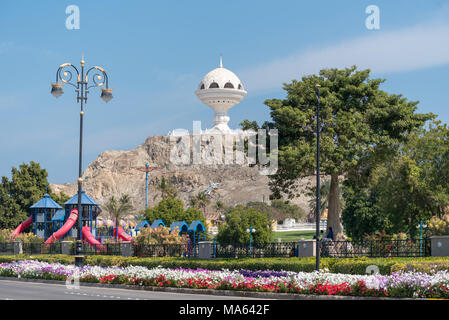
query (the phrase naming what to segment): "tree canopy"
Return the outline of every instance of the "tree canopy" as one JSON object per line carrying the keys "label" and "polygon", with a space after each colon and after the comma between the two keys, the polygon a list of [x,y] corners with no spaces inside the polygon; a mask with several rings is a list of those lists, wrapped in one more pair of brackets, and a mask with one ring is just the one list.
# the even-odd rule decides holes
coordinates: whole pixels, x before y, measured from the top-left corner
{"label": "tree canopy", "polygon": [[144,215],[146,220],[151,223],[157,219],[162,219],[168,228],[173,222],[178,221],[186,221],[189,225],[195,220],[199,220],[205,225],[206,225],[203,213],[198,209],[193,207],[186,209],[184,208],[184,204],[182,200],[178,198],[170,197],[166,197],[159,202],[155,207],[146,209]]}
{"label": "tree canopy", "polygon": [[288,218],[293,218],[298,221],[303,219],[306,215],[305,211],[299,206],[288,202],[282,199],[275,199],[271,201],[271,206],[263,202],[250,202],[246,204],[245,208],[251,208],[255,209],[266,216],[269,221],[273,221],[274,220],[279,222],[283,221]]}
{"label": "tree canopy", "polygon": [[[127,194],[123,194],[118,200],[113,196],[109,198],[104,206],[104,207],[109,214],[111,218],[115,223],[115,225],[116,229],[119,225],[119,220],[123,217],[133,209],[129,196]],[[116,238],[118,238],[118,233],[116,233]]]}
{"label": "tree canopy", "polygon": [[273,240],[273,233],[271,229],[271,224],[265,215],[253,208],[246,209],[241,204],[232,209],[226,216],[226,223],[219,226],[219,232],[216,239],[222,245],[249,244],[250,236],[247,230],[250,226],[256,230],[252,235],[253,244],[260,247]]}
{"label": "tree canopy", "polygon": [[287,94],[286,99],[271,99],[264,101],[271,111],[272,125],[279,131],[279,168],[275,175],[270,176],[270,187],[275,198],[279,198],[284,194],[291,198],[297,195],[297,179],[313,175],[316,169],[316,115],[317,102],[314,89],[317,83],[320,87],[320,158],[322,174],[331,177],[328,205],[328,226],[332,227],[335,236],[342,236],[340,196],[338,187],[342,176],[368,170],[395,154],[397,145],[407,139],[410,132],[423,126],[426,121],[433,118],[433,114],[420,114],[416,112],[418,102],[411,102],[401,95],[390,94],[380,89],[383,79],[370,79],[370,70],[359,70],[354,66],[343,70],[335,69],[323,69],[316,75],[304,76],[301,81],[294,80],[283,87]]}
{"label": "tree canopy", "polygon": [[57,195],[52,193],[48,180],[47,181],[48,174],[46,170],[41,168],[39,163],[31,161],[29,164],[22,163],[18,169],[12,166],[11,175],[11,180],[3,176],[0,185],[0,228],[15,228],[29,216],[29,207],[41,199],[46,192],[57,202],[61,205],[70,198],[62,193]]}
{"label": "tree canopy", "polygon": [[425,223],[433,216],[442,218],[446,211],[445,209],[449,204],[449,187],[447,183],[449,176],[449,129],[438,121],[430,124],[428,128],[422,128],[410,134],[408,141],[400,145],[396,156],[372,170],[369,180],[363,184],[351,177],[345,182],[344,193],[347,204],[343,214],[344,229],[354,237],[358,234],[370,234],[384,230],[390,233],[406,233],[413,237],[417,235],[419,223],[422,219]]}

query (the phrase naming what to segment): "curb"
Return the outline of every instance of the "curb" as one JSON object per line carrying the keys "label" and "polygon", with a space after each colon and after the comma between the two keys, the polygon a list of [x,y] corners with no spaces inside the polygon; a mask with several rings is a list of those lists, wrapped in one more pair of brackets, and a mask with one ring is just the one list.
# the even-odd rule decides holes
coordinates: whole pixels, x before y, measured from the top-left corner
{"label": "curb", "polygon": [[[98,283],[80,282],[80,287],[92,287],[109,288],[133,290],[140,290],[158,292],[162,292],[188,294],[197,294],[221,296],[244,297],[277,300],[358,300],[389,300],[428,300],[426,299],[400,298],[376,297],[341,296],[333,295],[308,295],[302,294],[280,293],[260,292],[242,291],[226,290],[204,289],[181,288],[169,287],[138,286],[119,284],[104,284]],[[41,283],[48,284],[66,285],[66,281],[53,280],[5,277],[0,277],[0,280],[4,280]]]}

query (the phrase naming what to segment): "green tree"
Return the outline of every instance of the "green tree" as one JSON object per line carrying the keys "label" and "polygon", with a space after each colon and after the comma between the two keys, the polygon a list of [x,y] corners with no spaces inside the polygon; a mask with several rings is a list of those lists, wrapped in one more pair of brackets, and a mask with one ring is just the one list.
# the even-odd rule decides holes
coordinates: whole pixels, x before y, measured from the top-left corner
{"label": "green tree", "polygon": [[[344,193],[348,208],[343,212],[345,229],[353,233],[363,229],[379,232],[383,230],[389,233],[406,233],[413,237],[418,236],[418,225],[421,220],[427,222],[433,215],[440,218],[445,214],[445,209],[449,204],[449,187],[447,183],[449,176],[449,131],[446,125],[443,125],[438,121],[430,124],[428,129],[422,128],[409,135],[409,139],[398,147],[399,152],[395,157],[372,170],[370,178],[366,184],[361,186],[357,180],[348,179],[345,183]],[[365,227],[361,226],[362,222],[370,225]]]}
{"label": "green tree", "polygon": [[[156,185],[156,190],[158,190],[161,194],[162,199],[165,199],[170,197],[175,198],[177,195],[177,190],[164,178],[166,177],[162,177],[161,182],[159,185]],[[153,198],[156,199],[157,195]]]}
{"label": "green tree", "polygon": [[19,205],[15,202],[13,198],[9,196],[4,186],[0,184],[0,229],[14,229],[27,218],[27,213],[21,209]]}
{"label": "green tree", "polygon": [[293,218],[297,220],[298,221],[302,220],[306,216],[306,212],[299,206],[295,204],[289,203],[289,202],[282,199],[275,199],[271,201],[271,206],[274,210],[276,219],[278,221],[282,221],[288,218]]}
{"label": "green tree", "polygon": [[31,161],[29,165],[24,163],[19,166],[19,169],[13,167],[11,171],[11,181],[6,177],[2,177],[2,184],[6,189],[9,195],[20,207],[23,212],[28,212],[29,207],[41,199],[45,193],[51,193],[51,189],[47,180],[48,174],[46,170],[41,168],[39,163]]}
{"label": "green tree", "polygon": [[71,198],[67,195],[63,192],[61,192],[57,194],[51,192],[50,194],[51,198],[61,206],[64,207],[64,203]]}
{"label": "green tree", "polygon": [[[121,196],[119,200],[117,200],[114,196],[110,197],[104,206],[105,210],[109,213],[110,216],[115,222],[116,231],[119,224],[119,220],[126,214],[130,212],[133,208],[132,204],[131,204],[129,196],[125,194]],[[118,232],[116,232],[116,240],[118,237]]]}
{"label": "green tree", "polygon": [[214,206],[217,211],[222,212],[226,211],[227,208],[226,207],[225,203],[220,200],[218,200],[216,201]]}
{"label": "green tree", "polygon": [[252,208],[256,210],[265,215],[270,222],[274,220],[279,222],[283,221],[287,218],[294,218],[299,221],[304,218],[306,214],[304,210],[299,206],[288,202],[282,199],[275,199],[271,201],[271,206],[263,202],[248,202],[245,207],[247,209]]}
{"label": "green tree", "polygon": [[162,219],[168,228],[173,222],[178,221],[186,221],[189,225],[195,220],[200,220],[205,226],[205,220],[203,215],[201,211],[196,208],[191,207],[186,210],[184,208],[184,204],[182,200],[177,198],[170,197],[162,199],[155,207],[146,209],[144,215],[145,215],[145,219],[151,223],[155,220]]}
{"label": "green tree", "polygon": [[189,202],[190,206],[199,209],[203,209],[204,216],[206,213],[206,208],[210,203],[210,199],[208,195],[203,192],[199,192],[196,196],[192,197],[191,197]]}
{"label": "green tree", "polygon": [[370,188],[359,188],[345,184],[343,193],[345,198],[345,206],[342,215],[342,221],[346,234],[354,240],[362,240],[368,235],[372,235],[385,230],[389,232],[392,228],[392,225],[387,214],[381,210],[378,204],[379,196],[375,190]]}
{"label": "green tree", "polygon": [[[268,204],[264,202],[255,201],[253,202],[249,202],[245,205],[245,209],[254,209],[259,212],[263,214],[267,217],[268,221],[272,221],[277,219],[277,212]],[[230,208],[229,211],[230,211],[234,208]]]}
{"label": "green tree", "polygon": [[0,185],[0,228],[15,228],[29,216],[29,207],[42,198],[45,193],[49,193],[53,197],[57,197],[52,193],[47,179],[48,175],[47,171],[41,168],[39,163],[31,161],[29,164],[22,163],[18,169],[12,166],[11,175],[11,180],[6,177],[2,177]]}
{"label": "green tree", "polygon": [[226,217],[226,223],[219,226],[219,232],[217,236],[217,240],[221,245],[244,244],[249,244],[250,236],[246,229],[252,226],[256,231],[252,235],[252,240],[255,246],[261,247],[273,240],[273,234],[270,223],[265,215],[253,208],[245,209],[241,204],[232,209]]}
{"label": "green tree", "polygon": [[418,102],[410,102],[400,95],[390,94],[379,89],[382,79],[369,79],[370,70],[359,70],[354,66],[343,70],[333,69],[322,69],[318,75],[304,76],[300,82],[295,80],[283,86],[288,96],[283,100],[276,99],[266,100],[265,104],[270,108],[273,125],[279,131],[279,168],[275,175],[270,176],[270,187],[275,198],[280,198],[284,192],[290,198],[297,195],[297,179],[315,174],[316,168],[316,113],[317,103],[315,93],[315,85],[320,84],[320,120],[321,124],[320,139],[320,150],[321,172],[331,177],[328,205],[328,227],[332,227],[336,239],[343,237],[341,218],[341,212],[339,188],[339,176],[369,170],[395,153],[398,143],[406,140],[409,132],[422,126],[426,120],[433,118],[432,114],[415,114]]}
{"label": "green tree", "polygon": [[246,119],[240,123],[241,129],[244,130],[252,130],[256,132],[260,129],[260,128],[256,121],[250,121]]}

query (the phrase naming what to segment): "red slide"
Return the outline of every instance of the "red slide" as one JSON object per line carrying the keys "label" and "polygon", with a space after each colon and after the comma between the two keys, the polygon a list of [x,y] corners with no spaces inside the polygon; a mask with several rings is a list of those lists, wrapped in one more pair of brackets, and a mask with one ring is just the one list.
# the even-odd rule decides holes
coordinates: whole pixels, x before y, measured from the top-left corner
{"label": "red slide", "polygon": [[78,217],[78,211],[77,209],[73,209],[69,217],[66,222],[60,229],[55,232],[46,240],[45,244],[50,244],[57,240],[63,236],[72,228],[76,221]]}
{"label": "red slide", "polygon": [[84,226],[82,229],[82,233],[83,239],[85,239],[88,243],[93,245],[97,248],[99,249],[103,249],[104,247],[94,236],[91,232],[89,226]]}
{"label": "red slide", "polygon": [[33,219],[33,218],[31,215],[28,219],[23,222],[13,231],[12,236],[14,237],[16,236],[24,230],[32,223]]}
{"label": "red slide", "polygon": [[[119,227],[117,228],[118,232],[118,237],[125,241],[131,241],[132,239],[132,237],[126,233],[122,227]],[[116,229],[114,227],[114,231],[113,234],[115,238],[116,233]]]}

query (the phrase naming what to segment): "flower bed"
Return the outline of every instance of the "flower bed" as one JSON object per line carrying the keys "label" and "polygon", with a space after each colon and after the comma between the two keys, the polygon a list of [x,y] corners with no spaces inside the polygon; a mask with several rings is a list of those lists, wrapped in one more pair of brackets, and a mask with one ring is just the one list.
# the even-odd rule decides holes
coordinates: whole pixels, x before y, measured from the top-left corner
{"label": "flower bed", "polygon": [[0,264],[0,276],[44,279],[65,280],[69,277],[78,276],[81,282],[92,282],[110,284],[120,284],[145,286],[195,288],[201,289],[241,290],[248,291],[305,294],[367,296],[382,297],[449,298],[449,273],[445,271],[439,271],[432,274],[428,274],[413,272],[398,272],[391,275],[353,275],[318,272],[260,271],[250,271],[246,270],[232,271],[227,270],[215,271],[200,269],[169,269],[160,267],[151,269],[139,266],[115,267],[86,266],[79,268],[72,265],[64,265],[57,263],[50,263],[33,260],[25,260],[9,263]]}

